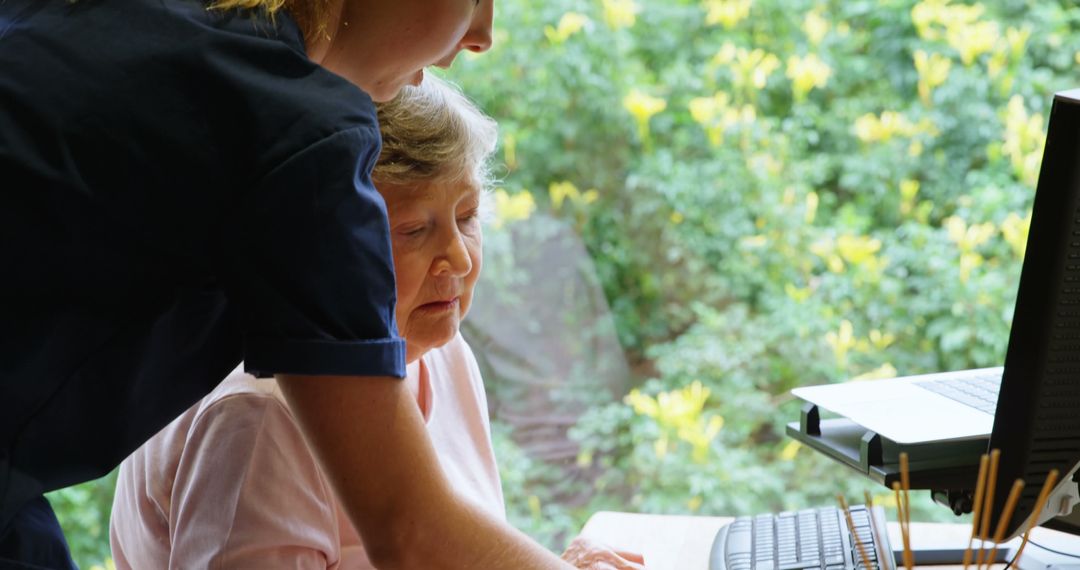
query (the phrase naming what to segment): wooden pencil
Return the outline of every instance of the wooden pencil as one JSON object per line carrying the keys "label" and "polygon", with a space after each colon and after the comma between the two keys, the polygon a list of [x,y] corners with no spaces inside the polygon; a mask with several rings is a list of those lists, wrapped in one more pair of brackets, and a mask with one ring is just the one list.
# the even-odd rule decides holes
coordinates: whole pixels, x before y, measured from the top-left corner
{"label": "wooden pencil", "polygon": [[869,492],[864,490],[864,500],[870,517],[871,527],[874,534],[877,538],[875,541],[876,553],[878,557],[879,568],[883,570],[886,568],[886,554],[883,542],[880,538],[883,532],[879,530],[873,508],[874,506],[873,498]]}
{"label": "wooden pencil", "polygon": [[1016,479],[1009,494],[995,530],[993,538],[993,545],[987,558],[987,570],[988,570],[993,562],[997,552],[998,546],[1003,539],[1009,523],[1024,487],[1024,483],[1022,479]]}
{"label": "wooden pencil", "polygon": [[1016,553],[1012,562],[1013,566],[1019,568],[1019,564],[1020,557],[1029,540],[1030,531],[1035,525],[1040,514],[1057,480],[1059,473],[1057,469],[1052,469],[1048,474],[1041,489],[1034,507],[1028,520],[1021,544]]}
{"label": "wooden pencil", "polygon": [[864,565],[865,570],[872,570],[871,562],[864,546],[857,532],[846,500],[842,494],[837,494],[837,498],[845,517],[847,525]]}
{"label": "wooden pencil", "polygon": [[982,509],[982,497],[984,490],[989,461],[989,454],[983,454],[980,459],[980,463],[973,503],[973,509],[972,528],[969,542],[964,554],[963,561],[964,570],[966,570],[971,562],[972,552],[972,544],[978,532],[980,517]]}
{"label": "wooden pencil", "polygon": [[986,553],[985,547],[985,543],[989,538],[990,526],[990,522],[992,515],[993,501],[995,492],[997,475],[1000,459],[1000,449],[993,449],[990,453],[990,462],[987,477],[986,485],[984,489],[983,506],[978,535],[980,540],[979,550],[976,559],[976,568],[981,567]]}
{"label": "wooden pencil", "polygon": [[914,566],[914,558],[910,541],[910,502],[909,498],[910,488],[909,455],[905,452],[900,452],[899,457],[901,482],[903,501],[903,519],[901,523],[904,553],[903,555],[904,563],[908,570],[913,570]]}

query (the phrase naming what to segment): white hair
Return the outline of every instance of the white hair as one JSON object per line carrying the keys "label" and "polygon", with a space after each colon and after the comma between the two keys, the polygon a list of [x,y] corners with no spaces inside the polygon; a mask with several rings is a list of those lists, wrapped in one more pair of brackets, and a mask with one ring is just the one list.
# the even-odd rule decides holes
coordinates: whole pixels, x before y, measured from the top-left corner
{"label": "white hair", "polygon": [[485,190],[492,182],[488,163],[497,143],[497,123],[484,114],[453,85],[433,75],[427,74],[420,86],[405,86],[392,101],[376,104],[383,142],[382,151],[372,174],[373,181],[402,185],[468,181]]}

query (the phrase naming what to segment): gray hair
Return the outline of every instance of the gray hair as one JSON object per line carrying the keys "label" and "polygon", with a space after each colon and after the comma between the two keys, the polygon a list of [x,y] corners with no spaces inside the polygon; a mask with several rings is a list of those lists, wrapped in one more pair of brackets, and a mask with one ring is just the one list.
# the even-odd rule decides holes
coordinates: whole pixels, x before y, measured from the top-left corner
{"label": "gray hair", "polygon": [[382,151],[372,174],[373,181],[402,185],[414,185],[420,183],[470,181],[485,190],[492,182],[488,162],[495,149],[497,141],[497,123],[484,114],[453,85],[430,74],[426,74],[420,86],[405,85],[393,100],[377,104],[378,119],[383,140]]}

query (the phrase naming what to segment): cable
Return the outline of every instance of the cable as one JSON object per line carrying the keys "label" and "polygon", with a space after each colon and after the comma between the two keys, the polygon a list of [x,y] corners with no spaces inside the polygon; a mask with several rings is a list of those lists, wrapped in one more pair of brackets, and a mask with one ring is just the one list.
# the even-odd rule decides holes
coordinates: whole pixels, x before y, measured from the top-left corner
{"label": "cable", "polygon": [[1056,550],[1039,544],[1029,539],[1029,543],[1039,548],[1052,553],[1067,557],[1080,559],[1080,554],[1070,553]]}
{"label": "cable", "polygon": [[[1075,558],[1080,558],[1080,554],[1074,554],[1056,550],[1037,543],[1029,538],[1028,543],[1043,550],[1066,557]],[[1009,570],[1012,566],[1016,559],[1015,555],[1006,565],[1002,570]]]}

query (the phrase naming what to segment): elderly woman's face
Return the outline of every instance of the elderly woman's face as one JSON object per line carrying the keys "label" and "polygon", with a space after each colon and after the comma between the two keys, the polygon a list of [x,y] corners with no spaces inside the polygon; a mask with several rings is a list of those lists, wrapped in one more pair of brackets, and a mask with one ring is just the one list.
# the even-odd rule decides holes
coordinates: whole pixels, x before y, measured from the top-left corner
{"label": "elderly woman's face", "polygon": [[396,315],[400,332],[407,342],[407,360],[411,362],[429,350],[443,345],[453,338],[470,305],[474,287],[480,272],[482,261],[482,237],[479,217],[480,188],[468,182],[410,185],[380,184],[376,185],[384,198],[388,209],[398,294]]}

